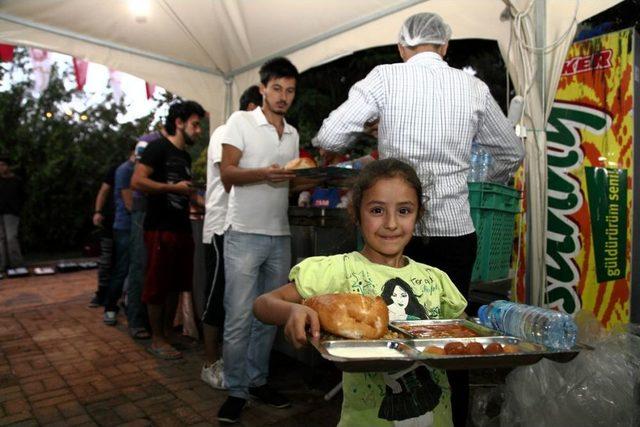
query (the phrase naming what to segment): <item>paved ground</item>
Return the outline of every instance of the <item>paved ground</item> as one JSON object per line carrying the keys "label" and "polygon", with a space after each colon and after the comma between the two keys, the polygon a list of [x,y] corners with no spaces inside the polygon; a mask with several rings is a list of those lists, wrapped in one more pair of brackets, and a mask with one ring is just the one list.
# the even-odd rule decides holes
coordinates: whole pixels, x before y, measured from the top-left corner
{"label": "paved ground", "polygon": [[[96,270],[50,276],[0,280],[0,425],[97,425],[101,426],[128,425],[134,426],[217,425],[215,415],[227,394],[212,389],[198,379],[202,352],[200,348],[186,352],[183,361],[158,361],[144,350],[148,343],[131,340],[122,324],[114,328],[103,325],[101,310],[88,308],[87,304],[96,284]],[[279,410],[254,402],[244,411],[240,426],[276,425],[280,427],[295,426],[328,426],[337,424],[339,416],[340,394],[328,403],[322,397],[338,380],[338,374],[331,365],[322,365],[313,369],[274,352],[272,363],[272,383],[290,397],[293,403],[292,408]]]}

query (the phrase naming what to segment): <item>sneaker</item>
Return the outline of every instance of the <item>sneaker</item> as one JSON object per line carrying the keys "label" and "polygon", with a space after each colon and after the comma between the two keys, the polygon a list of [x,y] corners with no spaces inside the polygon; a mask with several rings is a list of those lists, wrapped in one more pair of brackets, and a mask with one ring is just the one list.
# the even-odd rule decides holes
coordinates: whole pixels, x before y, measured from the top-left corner
{"label": "sneaker", "polygon": [[290,401],[284,396],[276,391],[270,386],[266,384],[258,387],[249,387],[249,395],[253,398],[260,400],[264,403],[276,408],[286,408],[292,405],[291,404]]}
{"label": "sneaker", "polygon": [[94,295],[89,304],[90,309],[91,308],[95,308],[98,307],[102,305],[99,300],[97,295]]}
{"label": "sneaker", "polygon": [[222,390],[227,390],[227,385],[224,377],[223,366],[223,361],[224,360],[220,359],[208,366],[204,365],[201,370],[201,379],[215,389]]}
{"label": "sneaker", "polygon": [[229,396],[218,412],[218,421],[225,423],[235,423],[239,420],[242,410],[246,404],[246,400],[238,397]]}
{"label": "sneaker", "polygon": [[107,325],[111,326],[115,326],[117,322],[116,317],[116,312],[114,311],[106,311],[104,314],[103,318],[103,322]]}

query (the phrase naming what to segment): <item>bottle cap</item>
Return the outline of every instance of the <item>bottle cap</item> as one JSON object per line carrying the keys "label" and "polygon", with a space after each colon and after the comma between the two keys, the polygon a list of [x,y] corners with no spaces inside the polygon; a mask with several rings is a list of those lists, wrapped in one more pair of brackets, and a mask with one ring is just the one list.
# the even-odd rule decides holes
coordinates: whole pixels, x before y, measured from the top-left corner
{"label": "bottle cap", "polygon": [[487,325],[487,317],[488,305],[482,305],[478,310],[478,317],[482,324]]}

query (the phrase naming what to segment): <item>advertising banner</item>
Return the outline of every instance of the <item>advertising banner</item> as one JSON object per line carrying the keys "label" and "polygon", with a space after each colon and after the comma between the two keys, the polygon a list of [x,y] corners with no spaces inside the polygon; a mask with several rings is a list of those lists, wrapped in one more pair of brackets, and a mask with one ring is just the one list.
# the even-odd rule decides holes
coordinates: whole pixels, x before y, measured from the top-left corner
{"label": "advertising banner", "polygon": [[547,127],[548,190],[547,243],[546,261],[547,271],[546,296],[548,306],[570,314],[583,310],[591,311],[606,328],[630,321],[631,270],[634,163],[634,31],[630,29],[574,43],[568,53]]}

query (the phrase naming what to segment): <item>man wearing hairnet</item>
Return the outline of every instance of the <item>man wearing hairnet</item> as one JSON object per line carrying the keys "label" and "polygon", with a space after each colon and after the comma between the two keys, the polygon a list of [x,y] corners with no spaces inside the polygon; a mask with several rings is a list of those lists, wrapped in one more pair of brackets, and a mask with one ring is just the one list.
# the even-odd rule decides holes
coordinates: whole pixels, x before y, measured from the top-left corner
{"label": "man wearing hairnet", "polygon": [[[361,132],[365,124],[379,118],[378,145],[380,158],[397,158],[412,164],[425,187],[426,213],[422,219],[424,232],[418,233],[418,227],[404,254],[415,260],[444,270],[466,298],[478,244],[470,213],[467,181],[473,140],[490,155],[493,160],[487,181],[506,182],[519,166],[524,156],[523,144],[493,98],[486,84],[465,72],[449,67],[443,59],[451,36],[451,29],[438,14],[421,13],[409,17],[400,28],[398,47],[403,63],[381,65],[374,68],[366,77],[351,88],[348,99],[326,118],[313,144],[332,152],[348,149],[354,133]],[[454,424],[464,425],[467,411],[468,377],[465,370],[462,379],[450,378],[453,385],[452,404]]]}

